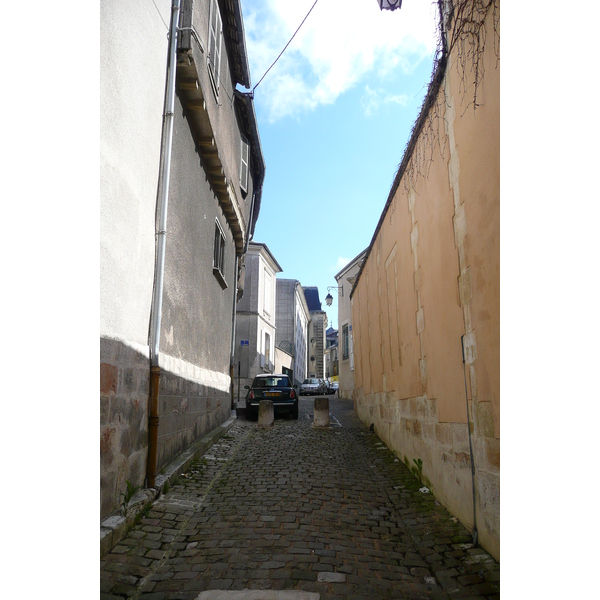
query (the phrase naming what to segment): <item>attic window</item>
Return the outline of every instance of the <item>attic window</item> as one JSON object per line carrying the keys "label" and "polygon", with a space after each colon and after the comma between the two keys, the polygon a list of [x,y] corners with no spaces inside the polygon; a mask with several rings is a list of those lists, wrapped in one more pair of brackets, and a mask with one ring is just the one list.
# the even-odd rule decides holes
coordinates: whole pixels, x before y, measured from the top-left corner
{"label": "attic window", "polygon": [[249,145],[242,137],[241,142],[241,155],[240,178],[240,186],[243,191],[246,192],[248,191],[248,173],[249,151]]}

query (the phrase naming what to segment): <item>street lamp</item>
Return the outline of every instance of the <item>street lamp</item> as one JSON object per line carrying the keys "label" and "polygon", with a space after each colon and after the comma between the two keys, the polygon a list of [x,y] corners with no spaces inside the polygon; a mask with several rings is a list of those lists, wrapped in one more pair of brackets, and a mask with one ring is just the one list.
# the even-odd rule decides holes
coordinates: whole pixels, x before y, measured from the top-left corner
{"label": "street lamp", "polygon": [[[343,286],[335,287],[337,286],[329,286],[327,287],[328,293],[333,289],[337,290],[339,295],[343,296]],[[328,306],[332,306],[333,299],[332,295],[329,293],[328,294],[325,298],[325,301]]]}
{"label": "street lamp", "polygon": [[380,10],[384,10],[384,9],[393,11],[393,10],[401,8],[402,2],[402,0],[377,0],[380,7]]}

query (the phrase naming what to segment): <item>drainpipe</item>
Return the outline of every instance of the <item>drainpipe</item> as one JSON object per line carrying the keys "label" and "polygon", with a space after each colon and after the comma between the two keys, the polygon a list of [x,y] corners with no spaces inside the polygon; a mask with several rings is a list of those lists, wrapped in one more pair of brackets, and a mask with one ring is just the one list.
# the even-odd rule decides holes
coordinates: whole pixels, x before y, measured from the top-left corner
{"label": "drainpipe", "polygon": [[[232,318],[232,334],[231,341],[230,364],[230,380],[231,408],[232,414],[235,410],[234,389],[234,366],[236,319],[237,294],[238,286],[238,266],[240,257],[244,255],[247,251],[248,245],[250,238],[250,231],[252,224],[253,214],[255,202],[255,193],[253,193],[252,198],[250,214],[246,236],[246,240],[243,253],[239,254],[236,253],[235,272],[235,290],[233,299]],[[239,387],[239,375],[238,377],[238,389]],[[238,390],[238,397],[239,395],[239,388]]]}
{"label": "drainpipe", "polygon": [[230,383],[231,405],[231,412],[233,417],[236,410],[234,398],[234,363],[235,341],[236,319],[236,309],[238,285],[238,267],[240,254],[236,252],[234,277],[235,279],[235,286],[233,299],[232,316],[231,352],[230,353]]}
{"label": "drainpipe", "polygon": [[157,210],[159,214],[155,271],[155,282],[150,332],[150,361],[151,365],[150,386],[149,431],[147,477],[148,487],[155,487],[157,464],[158,412],[158,397],[160,378],[159,353],[162,306],[168,201],[173,132],[173,125],[175,94],[176,68],[177,37],[180,8],[180,0],[172,1],[168,56],[167,75],[163,121],[163,132],[161,152],[162,163],[159,178],[159,197]]}
{"label": "drainpipe", "polygon": [[478,534],[476,520],[476,502],[475,479],[475,466],[471,435],[471,425],[469,416],[468,393],[467,388],[466,365],[464,342],[464,335],[461,335],[461,341],[465,389],[467,417],[468,434],[471,466],[472,486],[473,518],[473,526],[472,537],[473,543],[476,547],[478,543]]}

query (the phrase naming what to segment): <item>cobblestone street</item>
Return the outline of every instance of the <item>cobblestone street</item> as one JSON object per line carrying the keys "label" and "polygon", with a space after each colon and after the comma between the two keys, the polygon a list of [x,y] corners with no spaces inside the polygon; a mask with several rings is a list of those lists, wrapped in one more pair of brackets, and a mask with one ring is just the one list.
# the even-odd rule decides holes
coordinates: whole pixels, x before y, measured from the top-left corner
{"label": "cobblestone street", "polygon": [[500,565],[481,548],[473,548],[470,534],[430,494],[419,492],[420,482],[354,414],[352,402],[330,398],[331,426],[325,430],[312,427],[313,399],[301,398],[299,420],[277,416],[273,428],[264,429],[243,417],[155,502],[150,510],[101,561],[101,599],[110,600],[126,597],[150,600],[193,599],[206,590],[296,590],[320,595],[320,599],[388,599],[499,598]]}

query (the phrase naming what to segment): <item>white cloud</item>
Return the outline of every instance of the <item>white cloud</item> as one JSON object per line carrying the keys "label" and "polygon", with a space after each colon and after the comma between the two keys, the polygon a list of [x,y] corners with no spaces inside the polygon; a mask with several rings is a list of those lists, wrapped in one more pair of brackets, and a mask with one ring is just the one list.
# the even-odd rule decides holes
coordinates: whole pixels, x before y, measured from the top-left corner
{"label": "white cloud", "polygon": [[[320,0],[290,45],[256,90],[257,101],[266,109],[271,122],[301,111],[311,110],[321,104],[332,104],[338,96],[358,83],[366,74],[373,73],[382,78],[396,68],[410,73],[422,59],[431,54],[435,46],[435,5],[429,0],[407,0],[399,11],[380,11],[375,0]],[[244,21],[253,85],[256,85],[292,36],[315,0],[242,0]]]}
{"label": "white cloud", "polygon": [[367,85],[365,88],[365,92],[361,99],[361,104],[367,117],[372,116],[372,114],[376,113],[380,106],[388,104],[398,104],[401,106],[406,106],[409,99],[406,94],[393,95],[382,89],[373,90]]}
{"label": "white cloud", "polygon": [[333,270],[336,274],[343,268],[350,263],[351,259],[343,257],[338,257],[337,262]]}

